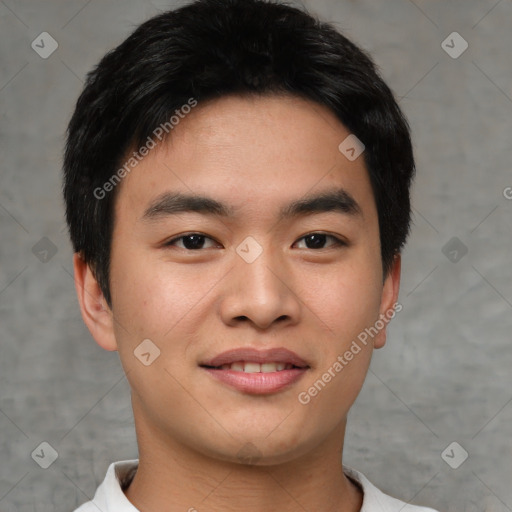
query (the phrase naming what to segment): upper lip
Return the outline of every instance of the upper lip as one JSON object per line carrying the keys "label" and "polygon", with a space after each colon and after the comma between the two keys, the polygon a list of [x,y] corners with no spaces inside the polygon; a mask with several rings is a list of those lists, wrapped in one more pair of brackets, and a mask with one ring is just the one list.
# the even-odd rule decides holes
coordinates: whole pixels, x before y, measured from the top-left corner
{"label": "upper lip", "polygon": [[284,348],[276,348],[261,350],[247,347],[249,348],[239,348],[226,351],[202,363],[201,366],[219,367],[225,364],[229,364],[242,361],[247,362],[253,362],[263,364],[273,362],[290,364],[302,368],[307,368],[309,365],[300,357],[296,353]]}

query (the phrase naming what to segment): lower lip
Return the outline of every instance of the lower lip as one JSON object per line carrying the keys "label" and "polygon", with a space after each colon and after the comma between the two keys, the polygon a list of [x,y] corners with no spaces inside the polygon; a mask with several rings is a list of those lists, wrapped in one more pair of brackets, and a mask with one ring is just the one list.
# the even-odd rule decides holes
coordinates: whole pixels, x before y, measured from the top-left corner
{"label": "lower lip", "polygon": [[249,373],[238,371],[208,368],[204,368],[212,377],[233,387],[242,392],[253,394],[268,394],[277,392],[285,388],[298,381],[304,374],[308,368],[293,368],[293,369],[264,373]]}

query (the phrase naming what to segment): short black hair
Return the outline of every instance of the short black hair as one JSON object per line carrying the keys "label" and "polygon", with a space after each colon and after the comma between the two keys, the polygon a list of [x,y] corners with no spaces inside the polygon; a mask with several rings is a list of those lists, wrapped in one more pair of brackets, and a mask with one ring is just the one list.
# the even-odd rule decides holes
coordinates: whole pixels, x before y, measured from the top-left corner
{"label": "short black hair", "polygon": [[369,55],[340,33],[335,27],[296,7],[272,0],[197,0],[177,9],[163,12],[143,23],[120,45],[106,54],[86,78],[86,82],[68,126],[64,162],[64,194],[67,221],[74,250],[89,264],[108,304],[112,307],[109,282],[110,253],[114,220],[115,178],[119,179],[124,175],[120,168],[129,150],[145,145],[158,126],[164,124],[185,105],[234,94],[249,95],[292,95],[311,100],[329,108],[350,132],[365,144],[364,160],[368,170],[378,212],[383,270],[385,276],[405,242],[410,228],[410,187],[415,168],[409,126],[390,89],[383,80]]}

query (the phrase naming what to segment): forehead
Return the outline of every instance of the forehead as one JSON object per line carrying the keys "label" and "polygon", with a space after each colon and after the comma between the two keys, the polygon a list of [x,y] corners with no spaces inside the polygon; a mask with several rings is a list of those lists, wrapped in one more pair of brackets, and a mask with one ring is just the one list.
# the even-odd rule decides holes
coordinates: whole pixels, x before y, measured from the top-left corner
{"label": "forehead", "polygon": [[314,102],[293,96],[229,96],[199,104],[191,113],[183,117],[166,139],[149,152],[124,179],[118,192],[121,210],[125,206],[140,216],[157,197],[166,191],[207,195],[239,209],[253,208],[257,204],[276,205],[280,201],[280,213],[285,199],[297,199],[318,190],[338,189],[342,188],[349,192],[364,209],[372,208],[373,196],[363,156],[351,162],[338,148],[350,133],[330,110]]}

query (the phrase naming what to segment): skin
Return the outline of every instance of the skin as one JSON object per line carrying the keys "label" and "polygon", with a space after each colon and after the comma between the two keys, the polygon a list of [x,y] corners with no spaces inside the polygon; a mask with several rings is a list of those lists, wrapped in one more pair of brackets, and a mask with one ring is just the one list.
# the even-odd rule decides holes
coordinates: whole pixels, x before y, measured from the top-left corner
{"label": "skin", "polygon": [[[306,406],[297,400],[351,345],[354,339],[397,303],[400,277],[400,258],[397,254],[391,271],[383,277],[377,211],[363,156],[350,162],[337,148],[350,133],[327,108],[297,97],[227,97],[199,104],[172,132],[170,138],[151,151],[121,183],[116,202],[111,261],[112,310],[108,307],[88,265],[76,254],[74,260],[77,292],[84,321],[98,344],[106,350],[117,350],[132,391],[132,403],[139,449],[139,469],[125,496],[142,512],[188,510],[194,506],[198,511],[360,511],[362,492],[343,473],[341,463],[347,414],[362,387],[374,349],[384,346],[387,332],[383,328]],[[296,384],[270,395],[249,395],[219,382],[198,366],[201,361],[236,347],[286,347],[308,362],[310,368]],[[234,217],[224,218],[188,212],[143,221],[143,212],[163,191],[203,194],[234,207]],[[360,215],[323,211],[278,222],[277,213],[282,206],[310,194],[342,187],[359,203]],[[150,339],[160,350],[160,356],[146,367],[133,353],[143,339]],[[249,264],[235,250],[249,236],[258,241],[263,253]],[[198,232],[208,236],[200,250],[185,249],[182,239],[167,247],[163,244],[179,236]],[[308,247],[303,236],[319,232],[334,235],[348,244],[339,246],[328,236],[318,249]],[[252,464],[242,461],[238,453],[245,446],[256,454]]]}

